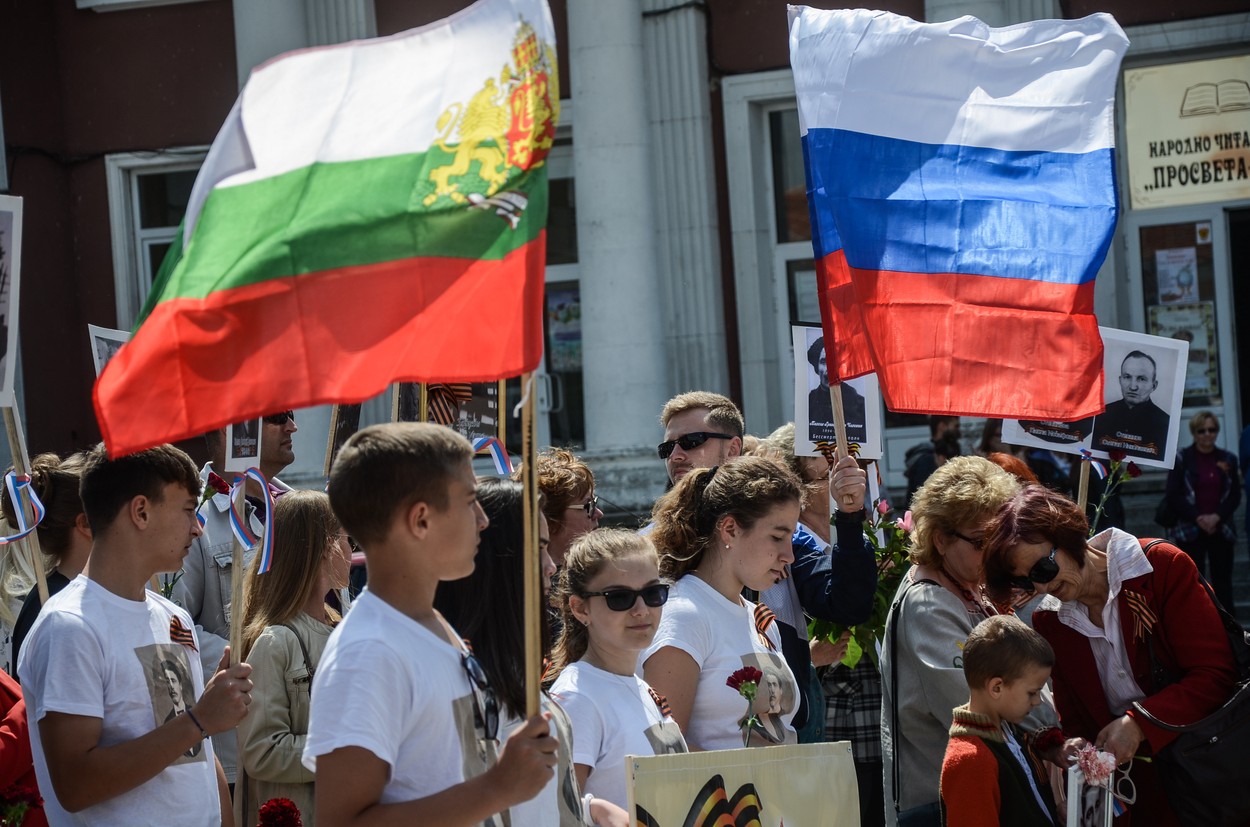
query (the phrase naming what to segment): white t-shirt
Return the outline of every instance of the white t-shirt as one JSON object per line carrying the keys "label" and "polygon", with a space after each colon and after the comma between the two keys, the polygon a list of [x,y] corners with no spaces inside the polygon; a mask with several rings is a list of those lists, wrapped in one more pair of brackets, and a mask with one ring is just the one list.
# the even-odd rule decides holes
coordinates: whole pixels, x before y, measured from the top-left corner
{"label": "white t-shirt", "polygon": [[[582,818],[581,793],[578,787],[571,757],[570,745],[575,743],[571,722],[565,711],[546,694],[541,699],[541,709],[552,714],[549,730],[558,742],[558,764],[550,780],[540,793],[531,799],[511,807],[509,811],[511,827],[586,827]],[[524,722],[523,718],[510,716],[503,712],[506,718],[501,724],[500,739],[504,739]]]}
{"label": "white t-shirt", "polygon": [[734,672],[750,665],[765,673],[753,708],[760,720],[759,728],[753,728],[748,746],[764,746],[797,742],[797,735],[790,723],[797,708],[798,686],[781,653],[780,639],[775,623],[763,635],[757,632],[754,615],[756,605],[747,600],[734,603],[693,574],[681,577],[671,589],[653,644],[641,654],[641,664],[663,647],[673,647],[690,655],[701,669],[685,740],[692,749],[708,750],[740,748],[744,745],[740,723],[747,716],[747,701],[726,682]]}
{"label": "white t-shirt", "polygon": [[302,762],[314,772],[317,757],[347,746],[366,749],[389,765],[390,773],[379,802],[389,804],[421,799],[461,783],[485,770],[474,720],[474,692],[461,661],[463,651],[365,589],[351,611],[329,637],[313,682],[309,730]]}
{"label": "white t-shirt", "polygon": [[572,722],[574,737],[573,762],[592,768],[583,791],[627,809],[627,778],[626,755],[661,755],[688,751],[680,729],[670,715],[663,715],[647,684],[641,678],[611,673],[585,662],[577,662],[563,668],[550,691],[567,713]]}
{"label": "white t-shirt", "polygon": [[[46,604],[20,652],[19,673],[32,724],[52,712],[99,718],[102,722],[100,745],[111,746],[140,738],[194,705],[204,686],[199,654],[190,646],[170,640],[174,620],[193,637],[190,615],[150,590],[142,602],[125,599],[81,574]],[[125,825],[219,825],[221,817],[212,741],[202,741],[149,781],[125,793],[71,815],[56,802],[42,746],[40,727],[30,726],[35,769],[50,825]]]}

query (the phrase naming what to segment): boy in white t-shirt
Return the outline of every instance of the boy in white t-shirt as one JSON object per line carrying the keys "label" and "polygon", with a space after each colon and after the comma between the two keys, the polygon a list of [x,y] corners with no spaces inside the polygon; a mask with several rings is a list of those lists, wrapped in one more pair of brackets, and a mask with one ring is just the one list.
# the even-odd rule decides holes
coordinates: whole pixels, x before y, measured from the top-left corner
{"label": "boy in white t-shirt", "polygon": [[145,587],[155,574],[178,570],[200,528],[195,515],[199,491],[198,474],[188,455],[168,444],[112,460],[100,445],[88,454],[79,490],[94,540],[87,569],[46,604],[20,653],[19,673],[34,726],[30,729],[35,768],[50,825],[232,825],[229,791],[208,736],[233,729],[246,713],[251,686],[249,665],[223,666],[205,687],[190,615]]}
{"label": "boy in white t-shirt", "polygon": [[431,424],[403,423],[373,426],[354,434],[335,459],[328,488],[331,504],[346,531],[365,549],[370,584],[328,642],[314,679],[310,725],[303,761],[316,772],[316,808],[319,827],[363,824],[475,825],[539,793],[553,775],[557,742],[549,734],[548,715],[533,717],[509,736],[494,763],[483,746],[498,737],[499,708],[478,665],[454,630],[432,606],[438,582],[465,577],[473,571],[479,533],[489,522],[477,501],[470,443],[449,428]]}

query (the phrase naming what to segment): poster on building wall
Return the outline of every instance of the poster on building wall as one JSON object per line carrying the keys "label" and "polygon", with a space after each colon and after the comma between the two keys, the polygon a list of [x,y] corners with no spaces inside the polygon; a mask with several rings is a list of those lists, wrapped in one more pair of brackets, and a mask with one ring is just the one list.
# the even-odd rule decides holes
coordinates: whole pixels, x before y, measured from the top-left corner
{"label": "poster on building wall", "polygon": [[127,331],[111,329],[89,324],[88,331],[91,353],[97,378],[99,376],[105,365],[120,349],[123,344],[129,340],[131,333]]}
{"label": "poster on building wall", "polygon": [[[795,456],[817,456],[822,454],[818,443],[836,444],[835,425],[822,329],[818,326],[794,325],[792,329],[795,378]],[[882,455],[881,400],[878,380],[874,373],[839,383],[848,440],[857,456],[866,459],[880,459]]]}
{"label": "poster on building wall", "polygon": [[1192,397],[1219,397],[1221,393],[1219,372],[1218,347],[1215,331],[1215,310],[1213,302],[1208,301],[1183,305],[1149,306],[1148,330],[1153,335],[1186,341],[1189,345],[1187,370],[1185,375],[1184,396],[1188,399]]}
{"label": "poster on building wall", "polygon": [[18,339],[18,320],[23,202],[21,198],[0,195],[0,407],[15,407],[15,386]]}
{"label": "poster on building wall", "polygon": [[1104,348],[1104,387],[1106,410],[1097,416],[1071,422],[1019,420],[1004,420],[1003,441],[1009,444],[1048,449],[1062,453],[1079,454],[1086,449],[1095,457],[1107,459],[1112,451],[1120,452],[1140,465],[1171,469],[1175,463],[1190,343],[1185,337],[1165,337],[1100,327]]}
{"label": "poster on building wall", "polygon": [[1155,66],[1125,71],[1125,150],[1129,173],[1130,202],[1133,209],[1140,209],[1197,204],[1250,198],[1250,55]]}

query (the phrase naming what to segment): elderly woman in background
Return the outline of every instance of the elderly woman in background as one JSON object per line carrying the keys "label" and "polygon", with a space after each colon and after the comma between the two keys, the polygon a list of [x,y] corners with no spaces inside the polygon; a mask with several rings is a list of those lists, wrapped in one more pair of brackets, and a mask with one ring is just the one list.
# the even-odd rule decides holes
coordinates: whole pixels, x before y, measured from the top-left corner
{"label": "elderly woman in background", "polygon": [[1166,491],[1168,504],[1179,520],[1169,533],[1172,540],[1193,559],[1199,572],[1203,572],[1209,560],[1209,577],[1217,597],[1229,612],[1235,613],[1232,584],[1232,573],[1236,535],[1233,516],[1241,500],[1241,483],[1236,455],[1215,446],[1221,425],[1210,410],[1202,410],[1188,422],[1194,442],[1180,451],[1174,469],[1169,473]]}
{"label": "elderly woman in background", "polygon": [[[1158,719],[1177,725],[1196,722],[1230,698],[1235,678],[1233,657],[1217,609],[1200,582],[1191,558],[1164,540],[1146,544],[1115,527],[1087,539],[1088,527],[1083,511],[1065,496],[1032,485],[1007,502],[985,531],[986,571],[991,592],[998,598],[1013,588],[1042,591],[1051,597],[1034,614],[1034,626],[1050,643],[1057,657],[1052,672],[1054,697],[1065,735],[1083,738],[1114,754],[1120,765],[1156,753],[1175,738],[1176,733],[1154,726],[1134,708],[1135,702]],[[1137,798],[1130,810],[1133,824],[1170,825],[1179,821],[1163,796],[1153,762],[1137,761],[1130,767]],[[1162,685],[1152,676],[1151,649],[1162,669],[1176,681]]]}
{"label": "elderly woman in background", "polygon": [[954,708],[966,701],[968,689],[962,670],[962,645],[970,631],[984,619],[1000,612],[982,592],[983,559],[981,545],[987,523],[1021,487],[1015,478],[983,457],[967,456],[950,459],[932,474],[912,499],[912,514],[915,525],[910,556],[914,566],[904,578],[887,622],[881,662],[883,693],[881,724],[887,823],[910,825],[940,825],[939,786],[941,768]]}
{"label": "elderly woman in background", "polygon": [[550,532],[550,556],[557,567],[563,565],[564,558],[575,539],[597,527],[604,513],[598,508],[594,477],[589,467],[567,449],[552,448],[540,453],[537,459],[538,486],[542,495],[542,510],[548,521]]}

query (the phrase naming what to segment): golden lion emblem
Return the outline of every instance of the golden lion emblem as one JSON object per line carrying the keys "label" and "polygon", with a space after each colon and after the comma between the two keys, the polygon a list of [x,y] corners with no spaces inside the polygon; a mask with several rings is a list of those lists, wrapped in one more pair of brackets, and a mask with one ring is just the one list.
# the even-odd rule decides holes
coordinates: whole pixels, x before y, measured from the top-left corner
{"label": "golden lion emblem", "polygon": [[553,145],[559,98],[554,47],[539,42],[532,27],[523,20],[513,45],[514,66],[504,65],[498,79],[488,78],[484,87],[471,98],[466,106],[456,102],[441,114],[437,122],[438,136],[433,146],[451,159],[434,168],[429,177],[435,188],[423,198],[423,204],[430,208],[446,198],[455,204],[481,203],[502,190],[512,176],[541,165]]}

